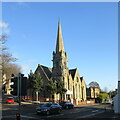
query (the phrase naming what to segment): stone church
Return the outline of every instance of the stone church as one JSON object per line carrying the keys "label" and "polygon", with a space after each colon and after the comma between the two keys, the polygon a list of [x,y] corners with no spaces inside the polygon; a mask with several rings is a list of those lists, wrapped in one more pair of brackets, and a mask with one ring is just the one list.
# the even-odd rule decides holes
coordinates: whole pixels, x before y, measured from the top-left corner
{"label": "stone church", "polygon": [[[60,23],[60,20],[58,23],[58,31],[57,36],[56,49],[57,50],[53,51],[53,67],[51,68],[44,66],[40,64],[38,64],[38,66],[35,72],[40,72],[40,73],[43,78],[43,92],[40,96],[42,97],[40,98],[48,98],[49,96],[45,89],[48,82],[51,78],[54,80],[58,77],[62,77],[62,78],[64,82],[64,86],[67,90],[67,91],[64,96],[64,100],[68,100],[75,104],[77,104],[82,101],[85,101],[86,99],[86,85],[83,77],[79,75],[78,69],[77,68],[73,69],[69,69],[67,63],[68,65],[67,54],[64,49],[64,46],[62,36],[62,31]],[[55,93],[54,98],[55,100],[59,100],[61,98],[59,98],[60,96],[56,94]]]}

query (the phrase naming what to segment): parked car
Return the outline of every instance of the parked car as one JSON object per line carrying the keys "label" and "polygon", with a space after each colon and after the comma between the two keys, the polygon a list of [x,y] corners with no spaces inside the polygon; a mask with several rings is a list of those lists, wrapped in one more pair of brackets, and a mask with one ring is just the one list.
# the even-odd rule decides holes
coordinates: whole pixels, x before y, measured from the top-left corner
{"label": "parked car", "polygon": [[18,102],[19,99],[18,96],[13,96],[14,100],[14,102]]}
{"label": "parked car", "polygon": [[62,106],[56,103],[55,104],[51,103],[45,103],[47,104],[43,104],[41,107],[37,107],[36,109],[36,113],[39,114],[46,114],[47,115],[55,113],[60,113],[62,109]]}
{"label": "parked car", "polygon": [[113,100],[106,100],[106,104],[111,104],[112,105],[113,104]]}
{"label": "parked car", "polygon": [[61,105],[63,109],[73,109],[74,108],[74,104],[70,103],[72,102],[64,101],[63,101],[59,104]]}
{"label": "parked car", "polygon": [[7,97],[6,99],[6,103],[14,103],[14,98],[12,97]]}

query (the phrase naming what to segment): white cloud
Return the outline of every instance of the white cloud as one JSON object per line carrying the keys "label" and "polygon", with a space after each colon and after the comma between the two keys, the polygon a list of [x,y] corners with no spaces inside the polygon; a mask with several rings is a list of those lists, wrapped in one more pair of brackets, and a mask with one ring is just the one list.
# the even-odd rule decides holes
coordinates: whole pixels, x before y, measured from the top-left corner
{"label": "white cloud", "polygon": [[[29,75],[30,69],[31,71],[34,67],[34,64],[36,64],[38,60],[34,59],[29,59],[25,61],[23,62],[25,63],[20,64],[21,67],[21,71],[22,73],[27,75],[28,73]],[[18,64],[19,64],[19,63],[18,62]]]}
{"label": "white cloud", "polygon": [[2,22],[0,22],[0,27],[3,28],[8,28],[8,23]]}
{"label": "white cloud", "polygon": [[2,33],[9,34],[10,30],[9,29],[9,24],[4,22],[1,22],[0,20],[0,33]]}
{"label": "white cloud", "polygon": [[22,65],[21,67],[21,71],[24,72],[29,72],[30,71],[30,67],[26,65]]}

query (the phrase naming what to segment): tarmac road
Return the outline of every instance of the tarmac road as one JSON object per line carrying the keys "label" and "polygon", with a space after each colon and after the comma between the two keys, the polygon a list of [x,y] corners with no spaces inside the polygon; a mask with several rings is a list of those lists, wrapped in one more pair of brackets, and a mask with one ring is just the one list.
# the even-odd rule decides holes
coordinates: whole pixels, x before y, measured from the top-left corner
{"label": "tarmac road", "polygon": [[[76,119],[74,120],[85,119],[91,120],[89,119],[94,119],[98,120],[99,119],[103,119],[118,120],[120,119],[120,116],[114,114],[112,108],[109,104],[93,104],[81,105],[75,106],[75,108],[74,109],[62,110],[63,111],[59,114],[49,115],[48,116],[44,115],[37,115],[35,111],[36,111],[36,106],[37,108],[38,104],[29,104],[25,102],[21,107],[21,120],[47,120],[45,119],[54,120],[62,120],[66,119],[71,120]],[[2,120],[15,120],[16,118],[16,113],[18,113],[18,103],[14,103],[16,104],[3,104],[3,116]]]}

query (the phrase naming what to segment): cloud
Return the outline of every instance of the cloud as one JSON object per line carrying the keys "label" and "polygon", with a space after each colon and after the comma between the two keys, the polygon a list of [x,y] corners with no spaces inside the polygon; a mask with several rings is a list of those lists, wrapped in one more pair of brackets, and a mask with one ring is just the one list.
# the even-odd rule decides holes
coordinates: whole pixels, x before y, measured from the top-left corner
{"label": "cloud", "polygon": [[5,34],[3,33],[8,34],[10,33],[9,27],[9,24],[4,22],[1,22],[0,20],[0,33],[1,33]]}
{"label": "cloud", "polygon": [[30,71],[30,67],[26,65],[22,65],[21,68],[22,71],[26,71],[29,72]]}
{"label": "cloud", "polygon": [[2,22],[0,22],[0,27],[3,28],[7,28],[8,27],[8,23]]}
{"label": "cloud", "polygon": [[25,61],[21,64],[20,62],[21,70],[23,73],[23,74],[27,74],[25,75],[29,74],[30,70],[31,70],[36,66],[33,66],[37,64],[35,63],[39,60],[33,59],[29,59]]}

